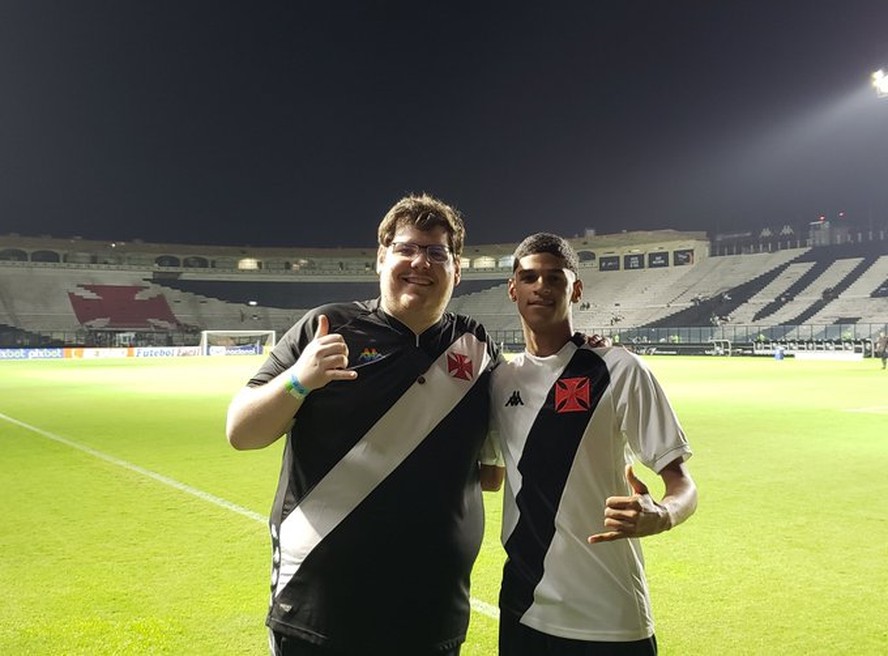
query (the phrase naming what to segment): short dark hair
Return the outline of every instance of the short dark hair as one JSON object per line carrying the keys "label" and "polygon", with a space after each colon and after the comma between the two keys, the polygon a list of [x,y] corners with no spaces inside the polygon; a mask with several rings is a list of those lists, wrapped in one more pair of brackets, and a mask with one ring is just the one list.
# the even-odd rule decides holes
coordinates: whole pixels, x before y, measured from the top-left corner
{"label": "short dark hair", "polygon": [[381,246],[390,247],[399,226],[413,226],[422,231],[428,231],[440,226],[446,230],[451,251],[456,259],[461,256],[465,237],[465,229],[463,221],[458,211],[440,200],[427,194],[405,196],[390,209],[382,220],[378,228],[378,239]]}
{"label": "short dark hair", "polygon": [[541,253],[550,253],[564,260],[566,268],[578,275],[579,259],[575,250],[566,239],[551,233],[539,232],[526,237],[517,247],[513,255],[513,273],[518,269],[520,259],[526,256]]}

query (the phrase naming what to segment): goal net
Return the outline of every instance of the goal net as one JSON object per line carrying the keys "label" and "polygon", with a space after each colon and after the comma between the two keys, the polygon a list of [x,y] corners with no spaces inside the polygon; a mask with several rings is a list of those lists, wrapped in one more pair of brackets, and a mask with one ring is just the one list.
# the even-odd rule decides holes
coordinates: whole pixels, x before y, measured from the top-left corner
{"label": "goal net", "polygon": [[719,356],[732,356],[732,344],[730,340],[722,339],[712,339],[712,350],[707,350],[707,354]]}
{"label": "goal net", "polygon": [[266,353],[272,349],[276,342],[276,334],[274,330],[201,330],[200,347],[200,355],[256,355]]}

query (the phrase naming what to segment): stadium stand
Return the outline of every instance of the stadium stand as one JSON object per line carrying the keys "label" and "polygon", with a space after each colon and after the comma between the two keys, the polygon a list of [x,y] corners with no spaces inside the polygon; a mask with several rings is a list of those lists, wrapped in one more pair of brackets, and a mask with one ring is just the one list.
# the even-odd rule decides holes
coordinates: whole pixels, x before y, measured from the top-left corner
{"label": "stadium stand", "polygon": [[643,327],[711,326],[713,317],[731,317],[730,322],[738,323],[737,316],[749,312],[748,307],[756,297],[760,297],[764,289],[771,287],[790,265],[790,261],[805,251],[790,250],[774,253],[724,256],[710,259],[688,274],[690,279],[678,281],[675,294],[667,304],[668,308],[681,308],[667,312],[662,316],[649,322]]}
{"label": "stadium stand", "polygon": [[163,294],[158,290],[152,290],[146,285],[78,284],[73,290],[66,292],[78,322],[82,325],[119,329],[154,329],[169,330],[178,327],[179,321],[173,314]]}
{"label": "stadium stand", "polygon": [[[448,306],[448,311],[470,315],[484,324],[488,330],[495,332],[520,330],[520,326],[516,323],[514,313],[514,306],[508,296],[507,283],[502,280],[508,275],[504,272],[497,280],[477,291],[461,294],[453,298]],[[458,286],[463,288],[463,283]]]}
{"label": "stadium stand", "polygon": [[[284,332],[308,309],[327,302],[376,297],[379,288],[373,267],[374,249],[331,249],[299,252],[277,249],[222,248],[147,244],[122,244],[0,236],[0,340],[6,343],[114,343],[120,333],[153,344],[193,344],[202,329],[231,330],[256,329]],[[709,256],[709,244],[698,233],[652,232],[574,238],[573,243],[580,253],[584,298],[574,312],[577,329],[638,340],[740,341],[775,335],[876,335],[888,322],[888,239],[882,238],[866,242]],[[520,323],[505,290],[514,243],[472,247],[463,262],[463,276],[448,309],[477,317],[502,342],[521,343]]]}
{"label": "stadium stand", "polygon": [[858,323],[866,317],[873,323],[888,323],[888,293],[879,294],[880,285],[888,289],[884,276],[888,270],[888,254],[873,259],[865,258],[862,264],[872,262],[845,290],[839,290],[838,297],[826,304],[807,320],[814,324]]}
{"label": "stadium stand", "polygon": [[[303,310],[327,303],[376,298],[380,289],[374,276],[361,281],[339,281],[334,279],[285,282],[198,280],[158,280],[159,284],[165,287],[231,303],[244,304],[254,302],[257,306]],[[488,288],[498,282],[485,280],[464,280],[454,291],[454,297]]]}

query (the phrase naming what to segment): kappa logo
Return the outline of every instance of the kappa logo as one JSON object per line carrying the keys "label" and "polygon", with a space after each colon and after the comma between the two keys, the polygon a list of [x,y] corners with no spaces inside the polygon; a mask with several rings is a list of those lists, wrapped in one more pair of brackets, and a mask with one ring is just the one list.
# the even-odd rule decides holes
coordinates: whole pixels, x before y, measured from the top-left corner
{"label": "kappa logo", "polygon": [[359,363],[368,363],[380,359],[382,356],[375,347],[366,347],[361,352],[358,359]]}
{"label": "kappa logo", "polygon": [[447,360],[448,372],[452,377],[468,381],[472,379],[474,374],[472,361],[464,354],[454,352],[447,354]]}
{"label": "kappa logo", "polygon": [[521,398],[519,390],[514,390],[509,398],[505,403],[505,407],[512,407],[522,405],[524,405],[523,401]]}
{"label": "kappa logo", "polygon": [[557,413],[580,412],[586,412],[590,410],[590,380],[586,377],[579,377],[575,378],[570,378],[560,379],[556,381],[555,390],[555,409]]}

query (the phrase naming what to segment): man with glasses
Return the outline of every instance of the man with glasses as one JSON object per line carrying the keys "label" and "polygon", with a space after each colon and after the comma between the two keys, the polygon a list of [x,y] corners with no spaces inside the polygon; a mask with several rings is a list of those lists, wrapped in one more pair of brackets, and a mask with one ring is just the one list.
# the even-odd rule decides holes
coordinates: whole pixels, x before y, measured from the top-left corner
{"label": "man with glasses", "polygon": [[273,655],[458,655],[469,621],[469,575],[480,546],[484,526],[478,457],[488,429],[490,372],[500,356],[497,347],[477,321],[444,312],[459,279],[465,228],[457,212],[437,199],[424,195],[403,198],[384,217],[378,229],[377,269],[381,294],[377,300],[328,304],[310,311],[285,335],[256,374],[233,400],[228,411],[227,437],[236,449],[263,448],[287,433],[280,479],[270,518],[273,553],[271,603],[267,621]]}

